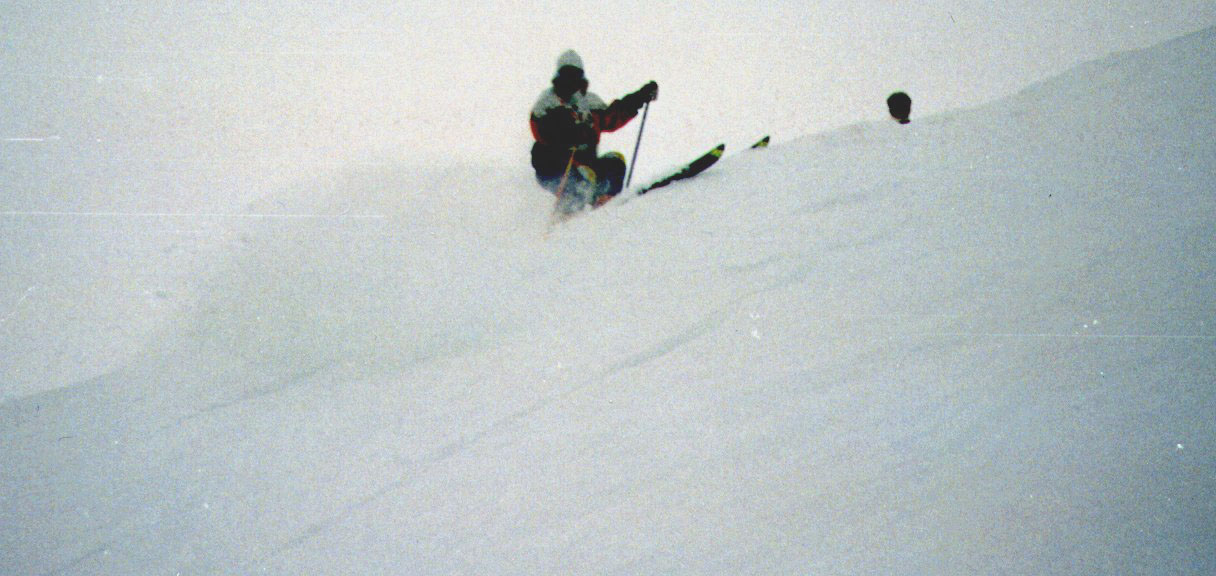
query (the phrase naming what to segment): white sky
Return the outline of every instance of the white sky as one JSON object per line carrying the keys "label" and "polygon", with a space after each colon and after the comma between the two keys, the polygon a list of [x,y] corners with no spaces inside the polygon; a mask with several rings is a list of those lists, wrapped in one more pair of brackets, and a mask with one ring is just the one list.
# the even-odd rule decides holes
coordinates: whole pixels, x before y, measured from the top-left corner
{"label": "white sky", "polygon": [[[172,208],[202,187],[250,188],[233,194],[241,198],[254,188],[288,182],[302,170],[376,161],[487,162],[527,165],[527,111],[552,74],[555,57],[569,47],[581,52],[594,90],[610,101],[654,78],[662,87],[648,122],[638,171],[660,170],[721,140],[737,146],[768,132],[779,141],[885,115],[884,98],[895,89],[912,94],[915,116],[989,101],[1087,60],[1160,42],[1216,23],[1216,1],[1094,2],[1043,0],[994,3],[958,0],[929,3],[871,0],[731,3],[718,1],[510,2],[369,2],[362,5],[271,0],[196,3],[6,2],[0,8],[0,159],[0,176],[14,185],[0,199],[6,210],[45,202],[47,177],[63,179],[58,195],[95,197],[84,205],[103,204],[126,189],[165,197]],[[636,123],[605,140],[605,148],[632,152]],[[158,179],[146,166],[175,162],[177,175]]]}

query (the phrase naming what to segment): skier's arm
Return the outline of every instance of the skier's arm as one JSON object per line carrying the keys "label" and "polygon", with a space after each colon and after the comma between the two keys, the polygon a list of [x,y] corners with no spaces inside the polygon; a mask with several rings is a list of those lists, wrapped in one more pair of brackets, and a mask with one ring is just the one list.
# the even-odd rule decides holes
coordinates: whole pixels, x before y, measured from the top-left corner
{"label": "skier's arm", "polygon": [[580,148],[593,145],[599,140],[592,122],[580,122],[574,112],[568,109],[561,108],[555,109],[544,115],[532,117],[531,126],[534,138],[539,142],[552,147],[561,149]]}
{"label": "skier's arm", "polygon": [[537,141],[554,146],[567,147],[577,143],[579,133],[577,120],[574,111],[564,107],[555,107],[539,113],[533,113],[530,120],[530,124],[533,135]]}
{"label": "skier's arm", "polygon": [[612,132],[622,127],[637,116],[639,109],[632,106],[623,99],[615,101],[606,108],[596,112],[596,120],[600,131],[605,132]]}
{"label": "skier's arm", "polygon": [[615,101],[597,115],[597,120],[600,131],[611,132],[624,126],[637,115],[642,106],[656,98],[658,88],[657,83],[651,81],[635,92]]}

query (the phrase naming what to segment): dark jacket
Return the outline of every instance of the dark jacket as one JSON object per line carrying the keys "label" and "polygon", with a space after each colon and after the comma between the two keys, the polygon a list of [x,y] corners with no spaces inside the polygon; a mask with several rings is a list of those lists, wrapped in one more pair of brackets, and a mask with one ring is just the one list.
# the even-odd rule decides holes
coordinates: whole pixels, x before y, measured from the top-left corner
{"label": "dark jacket", "polygon": [[532,148],[532,165],[541,179],[560,178],[564,173],[571,157],[571,148],[575,149],[574,165],[591,164],[597,157],[601,133],[614,131],[624,126],[637,115],[640,106],[630,98],[624,98],[607,105],[596,94],[583,91],[575,92],[568,101],[560,98],[550,87],[541,94],[531,113],[530,124],[535,143]]}

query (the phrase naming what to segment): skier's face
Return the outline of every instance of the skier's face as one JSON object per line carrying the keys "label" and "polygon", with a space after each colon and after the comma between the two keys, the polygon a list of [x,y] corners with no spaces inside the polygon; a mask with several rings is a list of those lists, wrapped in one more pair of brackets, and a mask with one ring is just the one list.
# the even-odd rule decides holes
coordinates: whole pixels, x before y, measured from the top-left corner
{"label": "skier's face", "polygon": [[585,89],[586,85],[586,81],[582,71],[576,68],[567,66],[562,68],[553,80],[553,86],[555,94],[566,101],[576,92]]}

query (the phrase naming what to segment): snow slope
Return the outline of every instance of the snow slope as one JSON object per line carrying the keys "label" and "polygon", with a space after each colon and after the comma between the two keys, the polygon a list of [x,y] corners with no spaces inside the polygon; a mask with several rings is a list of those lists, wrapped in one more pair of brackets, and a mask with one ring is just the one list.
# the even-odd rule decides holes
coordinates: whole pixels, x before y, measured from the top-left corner
{"label": "snow slope", "polygon": [[127,359],[93,379],[9,399],[0,408],[0,571],[9,574],[547,574],[551,573],[944,574],[1207,574],[1216,570],[1216,198],[1213,194],[1216,28],[1150,49],[1107,58],[978,109],[896,124],[865,124],[731,157],[701,177],[545,231],[547,204],[526,173],[465,165],[420,168],[360,167],[301,183],[252,206],[203,276],[166,271],[175,303],[148,347],[125,350]]}

